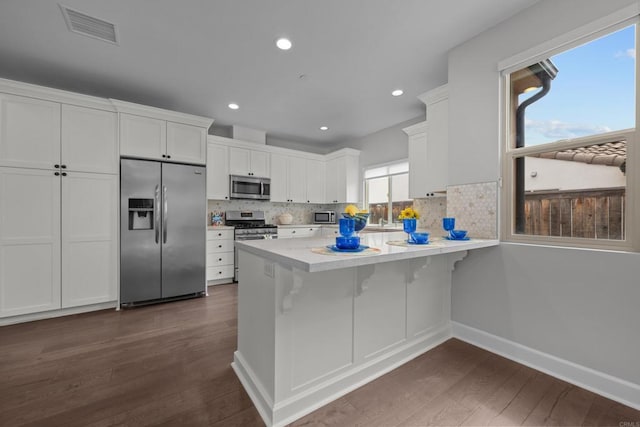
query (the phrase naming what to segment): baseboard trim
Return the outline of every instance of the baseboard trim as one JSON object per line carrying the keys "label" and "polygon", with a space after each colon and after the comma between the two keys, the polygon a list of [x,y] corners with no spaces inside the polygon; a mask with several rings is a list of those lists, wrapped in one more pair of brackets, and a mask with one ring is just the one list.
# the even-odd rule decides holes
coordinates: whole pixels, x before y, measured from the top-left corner
{"label": "baseboard trim", "polygon": [[507,358],[565,381],[636,409],[640,411],[640,385],[609,375],[558,357],[551,355],[472,327],[453,321],[451,323],[453,337]]}
{"label": "baseboard trim", "polygon": [[18,315],[2,318],[0,318],[0,326],[4,326],[21,323],[59,317],[83,313],[108,309],[117,309],[117,301],[111,301],[109,302],[99,303],[76,307],[52,310],[42,312]]}

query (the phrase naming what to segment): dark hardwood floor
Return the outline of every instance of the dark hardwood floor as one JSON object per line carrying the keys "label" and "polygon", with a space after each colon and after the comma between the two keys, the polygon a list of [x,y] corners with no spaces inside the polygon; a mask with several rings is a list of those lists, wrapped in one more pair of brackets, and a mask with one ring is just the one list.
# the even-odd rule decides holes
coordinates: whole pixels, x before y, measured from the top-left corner
{"label": "dark hardwood floor", "polygon": [[[209,288],[210,297],[145,307],[117,312],[110,310],[9,326],[0,328],[0,426],[131,426],[152,425],[175,426],[262,426],[261,418],[230,367],[236,345],[236,285],[222,285]],[[607,425],[619,427],[640,427],[640,412],[457,340],[453,339],[401,367],[295,422],[296,426],[325,426],[530,425]]]}

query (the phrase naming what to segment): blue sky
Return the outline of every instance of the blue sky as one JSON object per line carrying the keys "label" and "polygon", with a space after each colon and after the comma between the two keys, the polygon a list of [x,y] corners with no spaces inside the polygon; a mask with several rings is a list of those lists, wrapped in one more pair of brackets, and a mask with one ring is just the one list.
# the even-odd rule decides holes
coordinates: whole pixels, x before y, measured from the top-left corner
{"label": "blue sky", "polygon": [[[526,146],[572,138],[635,127],[635,27],[631,26],[581,46],[554,56],[550,58],[558,69],[558,75],[552,82],[550,91],[546,96],[527,107],[525,118],[526,133],[525,142]],[[521,101],[533,94],[520,95]]]}

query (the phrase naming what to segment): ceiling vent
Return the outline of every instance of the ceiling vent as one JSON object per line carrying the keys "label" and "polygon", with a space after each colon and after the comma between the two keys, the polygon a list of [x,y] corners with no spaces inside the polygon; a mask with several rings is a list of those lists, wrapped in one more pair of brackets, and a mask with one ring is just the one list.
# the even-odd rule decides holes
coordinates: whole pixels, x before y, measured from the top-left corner
{"label": "ceiling vent", "polygon": [[70,31],[107,42],[117,44],[116,32],[115,25],[111,23],[85,14],[62,5],[60,5],[64,18]]}

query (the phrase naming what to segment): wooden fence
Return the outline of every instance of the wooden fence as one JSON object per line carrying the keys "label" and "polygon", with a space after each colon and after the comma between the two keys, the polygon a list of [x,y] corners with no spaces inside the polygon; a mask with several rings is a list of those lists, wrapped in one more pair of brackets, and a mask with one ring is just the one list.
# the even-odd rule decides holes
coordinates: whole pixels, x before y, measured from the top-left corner
{"label": "wooden fence", "polygon": [[525,230],[523,234],[620,240],[624,238],[625,230],[624,210],[625,206],[625,188],[614,188],[585,191],[550,191],[525,193]]}

